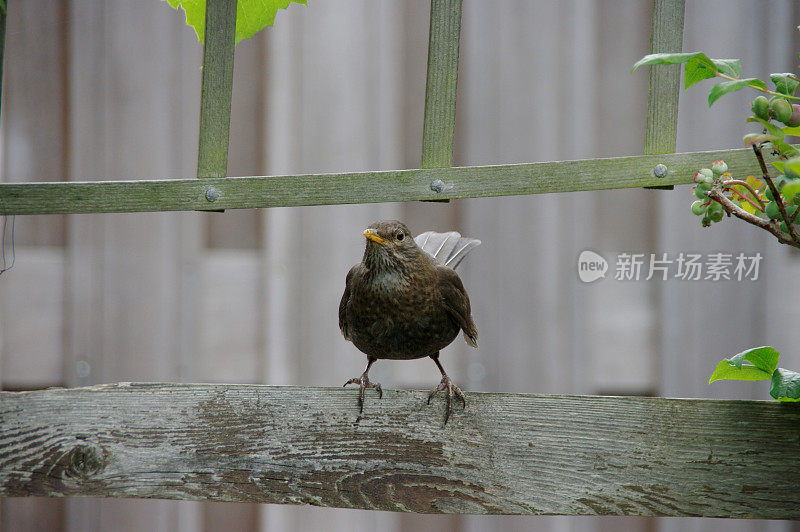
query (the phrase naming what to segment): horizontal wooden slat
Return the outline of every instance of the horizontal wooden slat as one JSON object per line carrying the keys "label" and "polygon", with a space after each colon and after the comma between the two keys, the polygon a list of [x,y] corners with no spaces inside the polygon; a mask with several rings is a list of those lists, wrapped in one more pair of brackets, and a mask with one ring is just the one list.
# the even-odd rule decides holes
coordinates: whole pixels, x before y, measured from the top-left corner
{"label": "horizontal wooden slat", "polygon": [[466,411],[458,407],[444,428],[442,397],[426,406],[424,391],[385,390],[381,400],[370,390],[362,416],[358,414],[355,389],[192,384],[122,383],[84,388],[0,393],[0,496],[61,496],[70,495],[265,502],[430,513],[589,514],[738,517],[800,519],[800,460],[800,405],[774,402],[623,397],[562,396],[468,393]]}
{"label": "horizontal wooden slat", "polygon": [[[445,199],[532,194],[682,184],[689,183],[697,169],[723,157],[736,176],[759,172],[751,150],[733,150],[504,165],[287,176],[131,181],[35,183],[0,183],[0,214],[36,214],[205,210]],[[660,163],[668,167],[668,176],[659,179],[651,175],[653,167]],[[436,179],[443,181],[441,193],[433,192],[429,184]]]}

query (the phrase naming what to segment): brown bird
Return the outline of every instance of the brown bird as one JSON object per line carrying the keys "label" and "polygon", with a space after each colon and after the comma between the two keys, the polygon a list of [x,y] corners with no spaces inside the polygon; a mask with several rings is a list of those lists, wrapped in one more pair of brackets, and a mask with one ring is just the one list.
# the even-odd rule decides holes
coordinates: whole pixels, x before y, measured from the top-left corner
{"label": "brown bird", "polygon": [[367,356],[367,366],[362,375],[344,383],[360,385],[358,405],[363,412],[365,389],[374,388],[382,398],[381,384],[371,382],[368,377],[369,369],[377,359],[405,360],[426,357],[433,359],[442,374],[441,383],[429,394],[428,401],[439,391],[446,392],[445,425],[449,417],[454,393],[465,407],[466,402],[463,394],[446,373],[439,361],[439,351],[451,343],[461,330],[467,344],[476,348],[478,334],[472,318],[469,298],[461,281],[454,269],[471,249],[480,244],[479,240],[461,237],[457,232],[443,233],[426,232],[414,239],[405,225],[397,221],[382,221],[371,224],[363,233],[367,240],[362,262],[352,267],[346,277],[346,284],[339,308],[339,324],[342,334]]}

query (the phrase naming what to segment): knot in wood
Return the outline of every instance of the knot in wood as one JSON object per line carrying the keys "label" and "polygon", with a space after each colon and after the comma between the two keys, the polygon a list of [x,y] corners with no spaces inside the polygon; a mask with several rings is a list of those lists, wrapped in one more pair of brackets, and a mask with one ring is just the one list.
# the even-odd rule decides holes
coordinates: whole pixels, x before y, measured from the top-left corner
{"label": "knot in wood", "polygon": [[105,461],[102,452],[90,445],[76,445],[67,455],[67,463],[66,474],[71,477],[87,478],[100,472],[105,466]]}

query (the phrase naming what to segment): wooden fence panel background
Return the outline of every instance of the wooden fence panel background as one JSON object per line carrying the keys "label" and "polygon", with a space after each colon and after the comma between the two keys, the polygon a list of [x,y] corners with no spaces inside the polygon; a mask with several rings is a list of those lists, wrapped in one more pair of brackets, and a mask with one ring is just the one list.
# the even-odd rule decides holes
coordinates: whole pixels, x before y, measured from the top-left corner
{"label": "wooden fence panel background", "polygon": [[[728,221],[705,232],[688,212],[689,189],[680,186],[673,192],[636,190],[426,203],[315,207],[208,213],[16,217],[17,266],[0,278],[0,383],[7,390],[137,380],[335,385],[363,371],[364,357],[339,336],[334,312],[347,270],[362,254],[361,228],[377,217],[406,219],[413,231],[456,228],[485,242],[462,267],[482,339],[478,351],[454,344],[441,358],[455,380],[469,390],[553,393],[622,393],[767,399],[765,383],[704,384],[718,358],[748,346],[770,342],[783,351],[783,366],[799,368],[797,309],[787,309],[772,326],[748,319],[749,313],[785,296],[786,280],[797,278],[797,255],[750,229]],[[10,6],[1,148],[3,181],[191,175],[195,174],[201,49],[180,16],[162,2],[31,0]],[[275,27],[237,46],[231,132],[230,175],[251,175],[418,167],[420,158],[429,1],[354,0],[293,7],[277,15]],[[650,7],[641,1],[489,2],[465,1],[454,164],[489,164],[642,153],[646,74],[628,75],[630,65],[648,50]],[[551,531],[791,530],[787,523],[727,522],[693,519],[534,517],[445,517],[268,505],[89,499],[8,499],[0,501],[0,526],[4,529],[212,530],[224,526],[247,530],[300,530],[323,526],[331,530],[488,530],[539,529]],[[800,9],[790,1],[763,2],[688,1],[684,49],[743,58],[745,72],[761,75],[794,69],[799,42],[794,28]],[[612,257],[616,252],[762,251],[762,279],[756,283],[618,282],[609,279],[587,286],[577,280],[575,259],[584,248]],[[708,111],[702,87],[682,94],[678,146],[680,151],[739,147],[747,95],[727,96]],[[372,375],[386,387],[433,387],[438,379],[430,360],[376,364]],[[766,35],[766,27],[786,19],[787,29]]]}

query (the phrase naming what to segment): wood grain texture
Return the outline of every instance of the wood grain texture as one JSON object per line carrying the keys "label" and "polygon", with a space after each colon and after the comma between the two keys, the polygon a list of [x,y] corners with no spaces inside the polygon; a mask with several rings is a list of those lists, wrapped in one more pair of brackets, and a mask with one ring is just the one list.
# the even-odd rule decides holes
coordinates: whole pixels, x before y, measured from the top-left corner
{"label": "wood grain texture", "polygon": [[97,496],[262,502],[430,513],[701,516],[800,519],[800,495],[797,491],[800,405],[771,402],[618,397],[468,394],[468,407],[442,428],[442,398],[427,406],[423,391],[386,390],[381,401],[371,393],[363,415],[358,415],[354,391],[341,389],[236,385],[121,383],[82,388],[0,393],[0,496]]}
{"label": "wood grain texture", "polygon": [[213,177],[225,177],[227,173],[230,121],[233,78],[237,0],[208,0],[206,12],[203,58],[198,164],[197,175],[202,178]]}
{"label": "wood grain texture", "polygon": [[[677,134],[680,69],[680,65],[659,65],[659,68],[650,68],[649,73],[644,148],[644,154],[662,154],[675,152]],[[681,51],[682,46],[685,4],[684,0],[653,0],[650,53]],[[667,185],[652,188],[672,190],[673,186]]]}
{"label": "wood grain texture", "polygon": [[[660,65],[649,68],[649,77],[644,152],[646,154],[670,153],[675,152],[678,117],[678,106],[680,86],[680,65]],[[682,46],[685,5],[684,0],[653,0],[653,8],[650,53],[673,52],[681,52]]]}
{"label": "wood grain texture", "polygon": [[461,26],[462,0],[431,0],[428,58],[422,145],[421,168],[448,167],[452,165],[455,123],[459,49]]}
{"label": "wood grain texture", "polygon": [[[325,174],[195,179],[49,183],[0,183],[0,214],[37,214],[203,210],[362,203],[518,195],[684,184],[691,183],[696,169],[716,159],[725,159],[736,174],[758,173],[758,166],[750,150],[732,150],[503,165]],[[667,177],[652,177],[652,168],[660,162],[668,167]],[[429,185],[434,178],[444,181],[444,190],[440,193],[433,192]],[[206,190],[214,187],[220,195],[213,203],[206,200]]]}

